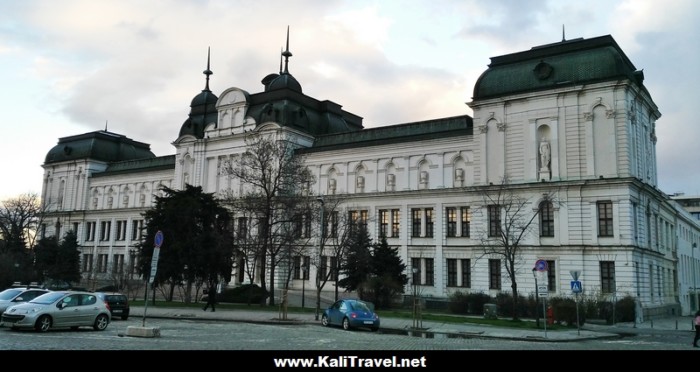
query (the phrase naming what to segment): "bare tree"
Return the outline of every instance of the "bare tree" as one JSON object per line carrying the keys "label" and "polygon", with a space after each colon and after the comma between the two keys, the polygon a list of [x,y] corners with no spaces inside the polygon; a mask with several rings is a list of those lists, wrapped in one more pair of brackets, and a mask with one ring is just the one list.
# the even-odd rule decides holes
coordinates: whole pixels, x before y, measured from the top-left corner
{"label": "bare tree", "polygon": [[[336,302],[337,301],[339,288],[337,283],[341,266],[347,251],[349,234],[351,225],[345,210],[341,208],[342,203],[345,201],[343,197],[331,195],[316,198],[321,204],[317,221],[322,224],[317,230],[318,234],[317,238],[319,243],[316,249],[316,255],[310,260],[310,264],[315,266],[316,270],[316,278],[315,282],[316,296],[315,318],[317,321],[320,313],[321,299],[321,293],[328,281],[336,281],[334,292]],[[323,259],[327,256],[334,257],[330,265]]]}
{"label": "bare tree", "polygon": [[32,249],[36,242],[39,228],[42,222],[43,216],[45,211],[40,202],[38,195],[32,193],[28,193],[3,201],[0,207],[0,237],[4,243],[0,247],[1,253],[5,253],[14,249]]}
{"label": "bare tree", "polygon": [[499,185],[487,187],[481,192],[483,199],[483,205],[479,208],[483,210],[486,217],[487,228],[478,235],[483,251],[479,258],[490,257],[501,257],[511,285],[513,308],[512,319],[518,319],[518,300],[517,269],[522,257],[523,244],[537,226],[537,218],[541,212],[543,203],[555,203],[553,194],[546,192],[539,194],[536,201],[534,196],[526,196],[532,191],[520,188],[516,185],[510,184],[507,175]]}
{"label": "bare tree", "polygon": [[256,230],[246,228],[245,234],[239,232],[238,237],[246,236],[242,250],[247,252],[246,258],[255,260],[246,264],[250,270],[252,265],[255,271],[249,271],[250,276],[259,272],[261,287],[267,291],[267,275],[269,275],[269,305],[274,305],[275,270],[281,262],[287,262],[294,246],[299,245],[294,229],[289,227],[298,216],[303,216],[308,209],[307,190],[314,178],[304,163],[303,157],[295,153],[297,145],[284,139],[274,138],[274,134],[266,133],[252,133],[246,139],[246,151],[235,159],[223,171],[241,184],[240,195],[232,191],[223,196],[233,208],[238,217],[245,217]]}

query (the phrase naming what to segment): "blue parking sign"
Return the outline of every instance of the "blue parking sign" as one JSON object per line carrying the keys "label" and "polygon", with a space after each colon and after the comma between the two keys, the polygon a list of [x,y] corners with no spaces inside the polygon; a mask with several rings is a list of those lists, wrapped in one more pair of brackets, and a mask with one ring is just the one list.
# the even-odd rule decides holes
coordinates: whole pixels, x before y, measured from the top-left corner
{"label": "blue parking sign", "polygon": [[582,286],[580,281],[571,281],[571,291],[574,293],[581,293],[582,291]]}

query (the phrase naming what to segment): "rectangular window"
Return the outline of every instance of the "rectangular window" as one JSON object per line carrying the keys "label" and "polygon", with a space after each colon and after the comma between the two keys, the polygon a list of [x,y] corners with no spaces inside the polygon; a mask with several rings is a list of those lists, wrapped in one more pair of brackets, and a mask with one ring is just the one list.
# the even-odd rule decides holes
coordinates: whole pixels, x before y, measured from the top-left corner
{"label": "rectangular window", "polygon": [[380,237],[387,237],[389,225],[389,211],[387,210],[380,210],[379,212],[380,228]]}
{"label": "rectangular window", "polygon": [[552,260],[547,260],[547,269],[548,267],[547,276],[548,291],[551,292],[556,292],[557,288],[556,273],[556,261]]}
{"label": "rectangular window", "polygon": [[134,241],[140,241],[142,238],[143,224],[143,220],[132,220],[132,227],[131,236],[132,236],[131,240]]}
{"label": "rectangular window", "polygon": [[554,222],[553,207],[552,203],[548,201],[543,201],[545,202],[540,203],[540,237],[554,237]]}
{"label": "rectangular window", "polygon": [[489,219],[488,235],[490,237],[496,237],[500,236],[501,227],[500,222],[500,205],[488,205],[488,221]]}
{"label": "rectangular window", "polygon": [[301,279],[302,272],[301,263],[301,256],[295,256],[293,259],[293,280],[297,280]]}
{"label": "rectangular window", "polygon": [[397,238],[399,237],[400,229],[400,211],[399,209],[396,209],[392,210],[392,220],[391,233],[391,237]]}
{"label": "rectangular window", "polygon": [[457,264],[458,260],[454,259],[447,259],[447,286],[450,287],[457,287],[458,285],[457,279],[458,277],[457,268]]}
{"label": "rectangular window", "polygon": [[83,260],[82,265],[83,263],[82,270],[84,272],[88,272],[86,273],[92,272],[93,264],[93,255],[91,254],[84,254],[83,256]]}
{"label": "rectangular window", "polygon": [[434,218],[433,209],[431,208],[426,208],[425,210],[426,226],[426,230],[425,237],[433,237],[434,229]]}
{"label": "rectangular window", "polygon": [[421,267],[421,262],[420,258],[411,258],[411,268],[412,280],[412,284],[416,285],[420,285],[422,284],[421,279],[421,275],[420,271]]}
{"label": "rectangular window", "polygon": [[294,226],[293,225],[292,232],[292,236],[294,239],[298,239],[302,237],[303,222],[300,214],[295,214],[293,217],[292,222]]}
{"label": "rectangular window", "polygon": [[489,289],[496,290],[501,290],[501,261],[498,259],[489,259]]}
{"label": "rectangular window", "polygon": [[464,237],[470,237],[470,214],[469,207],[462,207],[461,210],[461,236]]}
{"label": "rectangular window", "polygon": [[239,240],[246,240],[248,231],[247,225],[247,221],[246,217],[239,217],[238,220],[238,227],[237,231]]}
{"label": "rectangular window", "polygon": [[597,203],[598,218],[598,237],[613,237],[613,225],[612,202],[610,201],[603,201]]}
{"label": "rectangular window", "polygon": [[461,285],[462,287],[471,288],[471,266],[470,259],[463,259],[459,261],[461,261],[462,269],[462,280]]}
{"label": "rectangular window", "polygon": [[603,293],[613,293],[616,291],[615,274],[615,261],[600,261],[601,285],[601,289]]}
{"label": "rectangular window", "polygon": [[421,227],[422,213],[421,209],[412,209],[411,211],[412,223],[412,229],[411,236],[414,237],[420,237],[421,235]]}
{"label": "rectangular window", "polygon": [[327,278],[328,270],[327,264],[328,258],[328,256],[321,256],[321,258],[319,270],[320,272],[321,278]]}
{"label": "rectangular window", "polygon": [[76,235],[77,236],[79,225],[79,223],[78,222],[74,222],[73,225],[73,231]]}
{"label": "rectangular window", "polygon": [[86,223],[85,236],[85,241],[94,241],[95,235],[96,223],[97,222],[93,221],[92,222],[88,222]]}
{"label": "rectangular window", "polygon": [[102,221],[101,224],[100,241],[109,241],[110,239],[111,225],[111,221]]}
{"label": "rectangular window", "polygon": [[126,239],[127,220],[120,220],[118,221],[117,222],[117,230],[115,240],[122,241]]}
{"label": "rectangular window", "polygon": [[330,264],[331,276],[329,280],[333,281],[337,281],[338,279],[338,260],[337,256],[331,256],[330,259]]}
{"label": "rectangular window", "polygon": [[305,238],[309,238],[311,237],[311,233],[312,217],[311,212],[307,212],[304,217],[303,236]]}
{"label": "rectangular window", "polygon": [[113,255],[113,265],[112,269],[114,274],[124,274],[124,255],[122,254],[117,254]]}
{"label": "rectangular window", "polygon": [[295,256],[293,264],[293,279],[298,280],[302,279],[307,280],[309,276],[308,270],[309,270],[308,264],[309,264],[309,256]]}
{"label": "rectangular window", "polygon": [[331,229],[330,233],[332,238],[337,238],[338,236],[339,221],[338,220],[338,211],[333,211],[331,214]]}
{"label": "rectangular window", "polygon": [[99,254],[98,257],[98,272],[101,273],[107,273],[108,255],[106,254]]}
{"label": "rectangular window", "polygon": [[434,285],[434,259],[432,258],[426,258],[424,259],[425,263],[425,284],[430,286]]}
{"label": "rectangular window", "polygon": [[[446,207],[447,229],[447,237],[457,237],[457,211],[455,207]],[[455,284],[456,282],[456,271],[455,273]],[[456,260],[455,262],[455,270],[456,268]],[[448,277],[448,283],[449,281],[449,275]],[[449,269],[449,263],[448,266]]]}

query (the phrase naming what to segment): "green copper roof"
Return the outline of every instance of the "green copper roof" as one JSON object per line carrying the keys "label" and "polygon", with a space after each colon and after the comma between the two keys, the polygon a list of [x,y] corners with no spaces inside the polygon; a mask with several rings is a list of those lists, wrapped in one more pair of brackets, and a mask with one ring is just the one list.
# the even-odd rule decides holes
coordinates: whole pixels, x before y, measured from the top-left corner
{"label": "green copper roof", "polygon": [[467,115],[459,116],[381,127],[365,129],[361,131],[356,131],[317,137],[312,147],[296,150],[300,153],[308,153],[332,149],[353,148],[369,146],[375,146],[394,143],[401,143],[443,138],[454,136],[473,135],[473,119]]}
{"label": "green copper roof", "polygon": [[46,156],[45,160],[45,164],[67,161],[82,159],[88,159],[106,162],[112,162],[136,159],[151,158],[156,157],[150,150],[150,145],[145,143],[135,141],[128,138],[126,136],[106,131],[97,131],[74,136],[60,138],[58,144],[51,149]]}
{"label": "green copper roof", "polygon": [[169,155],[144,159],[140,159],[117,162],[109,164],[107,168],[104,172],[94,173],[93,177],[107,176],[124,173],[147,172],[170,169],[171,170],[175,170],[175,155]]}
{"label": "green copper roof", "polygon": [[526,51],[492,58],[488,68],[480,77],[475,85],[473,99],[483,99],[533,91],[552,89],[561,86],[627,79],[642,87],[643,73],[637,70],[611,36],[607,35],[590,39],[574,39],[536,47]]}

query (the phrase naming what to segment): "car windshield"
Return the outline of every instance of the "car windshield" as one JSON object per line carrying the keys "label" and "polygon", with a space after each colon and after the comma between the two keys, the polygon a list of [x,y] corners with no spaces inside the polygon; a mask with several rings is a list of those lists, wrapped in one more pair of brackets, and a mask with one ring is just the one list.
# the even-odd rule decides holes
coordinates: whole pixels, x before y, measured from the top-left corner
{"label": "car windshield", "polygon": [[0,293],[0,300],[10,300],[12,299],[22,292],[22,290],[20,289],[8,289],[1,292]]}
{"label": "car windshield", "polygon": [[37,297],[29,302],[29,303],[36,304],[50,304],[57,301],[65,295],[65,293],[61,292],[50,292],[48,293],[47,293]]}

